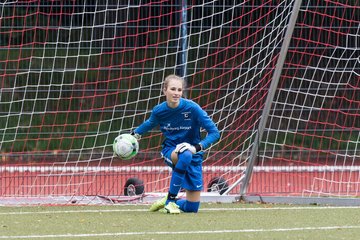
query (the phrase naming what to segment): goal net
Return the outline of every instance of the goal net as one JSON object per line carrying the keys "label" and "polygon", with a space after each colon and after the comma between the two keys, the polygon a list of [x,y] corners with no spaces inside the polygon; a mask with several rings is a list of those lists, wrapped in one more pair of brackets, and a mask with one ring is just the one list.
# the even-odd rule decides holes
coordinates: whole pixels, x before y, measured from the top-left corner
{"label": "goal net", "polygon": [[[127,202],[167,192],[171,170],[164,163],[159,153],[163,139],[159,129],[155,128],[141,139],[139,155],[130,160],[121,160],[113,156],[112,144],[117,134],[130,132],[150,116],[152,107],[165,100],[162,94],[162,81],[169,73],[184,76],[188,86],[186,97],[196,101],[213,118],[221,132],[221,140],[206,151],[203,164],[204,178],[204,194],[228,196],[237,195],[245,189],[246,195],[356,197],[360,195],[360,14],[360,1],[311,1],[303,0],[290,38],[286,38],[295,2],[290,0],[268,1],[165,1],[72,0],[62,1],[9,0],[0,2],[0,204],[35,203],[53,204]],[[254,165],[248,183],[244,180],[250,162]],[[264,114],[265,105],[270,105],[269,114]],[[263,129],[258,128],[262,119],[266,123]],[[285,57],[282,65],[280,56],[283,52]],[[270,91],[275,92],[267,103]],[[287,41],[290,45],[282,52]],[[280,70],[280,76],[273,73]]]}

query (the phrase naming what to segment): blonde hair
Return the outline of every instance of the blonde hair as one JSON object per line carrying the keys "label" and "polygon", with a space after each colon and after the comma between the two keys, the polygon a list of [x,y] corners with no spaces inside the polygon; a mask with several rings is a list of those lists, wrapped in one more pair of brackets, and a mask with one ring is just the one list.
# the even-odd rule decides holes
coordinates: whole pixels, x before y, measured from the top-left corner
{"label": "blonde hair", "polygon": [[182,85],[184,89],[186,88],[186,84],[185,80],[181,77],[174,74],[170,74],[172,75],[168,75],[164,80],[163,85],[163,89],[166,90],[169,84],[170,80],[174,79],[175,80],[181,81],[182,83]]}

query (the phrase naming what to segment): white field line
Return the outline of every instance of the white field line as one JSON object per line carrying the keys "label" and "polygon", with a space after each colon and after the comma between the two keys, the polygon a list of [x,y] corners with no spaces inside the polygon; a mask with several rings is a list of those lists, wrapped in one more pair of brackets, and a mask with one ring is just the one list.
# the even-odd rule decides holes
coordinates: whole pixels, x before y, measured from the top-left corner
{"label": "white field line", "polygon": [[212,234],[235,233],[250,233],[273,232],[281,232],[304,231],[318,231],[337,230],[344,229],[342,230],[351,229],[360,229],[360,226],[348,226],[330,226],[320,227],[284,228],[262,229],[245,229],[223,230],[219,230],[197,231],[179,231],[175,232],[171,231],[167,232],[163,231],[154,232],[150,231],[146,232],[121,232],[109,233],[87,234],[70,234],[38,235],[0,236],[0,239],[20,239],[43,238],[48,238],[46,239],[55,238],[73,238],[78,237],[76,238],[84,237],[82,238],[97,237],[109,237],[118,236],[151,235],[189,235]]}
{"label": "white field line", "polygon": [[[296,210],[318,210],[341,209],[360,209],[360,206],[321,206],[309,207],[303,206],[305,207],[276,207],[260,208],[262,207],[256,208],[200,208],[200,212],[213,211],[262,211],[283,210],[289,210],[287,211]],[[124,212],[148,212],[148,209],[134,209],[128,208],[130,209],[107,209],[85,210],[70,210],[38,211],[14,212],[0,212],[0,215],[17,215],[38,214],[58,214],[81,213],[101,213]]]}

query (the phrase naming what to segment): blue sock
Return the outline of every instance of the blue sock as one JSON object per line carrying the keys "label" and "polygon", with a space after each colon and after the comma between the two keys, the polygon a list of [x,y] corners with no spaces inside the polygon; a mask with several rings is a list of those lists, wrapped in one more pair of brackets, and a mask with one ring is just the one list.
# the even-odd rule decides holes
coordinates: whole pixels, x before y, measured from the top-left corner
{"label": "blue sock", "polygon": [[177,200],[176,203],[183,212],[192,212],[197,213],[200,206],[200,202],[191,202],[185,199],[179,199],[181,200]]}
{"label": "blue sock", "polygon": [[190,151],[186,151],[178,155],[178,161],[175,167],[174,167],[170,183],[169,193],[168,194],[168,198],[166,202],[166,204],[170,201],[175,201],[177,195],[181,187],[183,180],[185,176],[186,170],[190,163],[192,159],[192,154]]}

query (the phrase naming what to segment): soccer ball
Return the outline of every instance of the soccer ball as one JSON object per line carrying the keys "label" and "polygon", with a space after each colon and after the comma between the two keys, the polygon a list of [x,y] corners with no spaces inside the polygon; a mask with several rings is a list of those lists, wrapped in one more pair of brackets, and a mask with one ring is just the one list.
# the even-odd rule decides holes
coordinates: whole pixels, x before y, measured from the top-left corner
{"label": "soccer ball", "polygon": [[133,136],[129,134],[122,134],[118,136],[114,139],[113,146],[113,150],[116,156],[120,157],[122,159],[127,160],[132,158],[137,154],[139,149],[139,145],[137,139]]}

